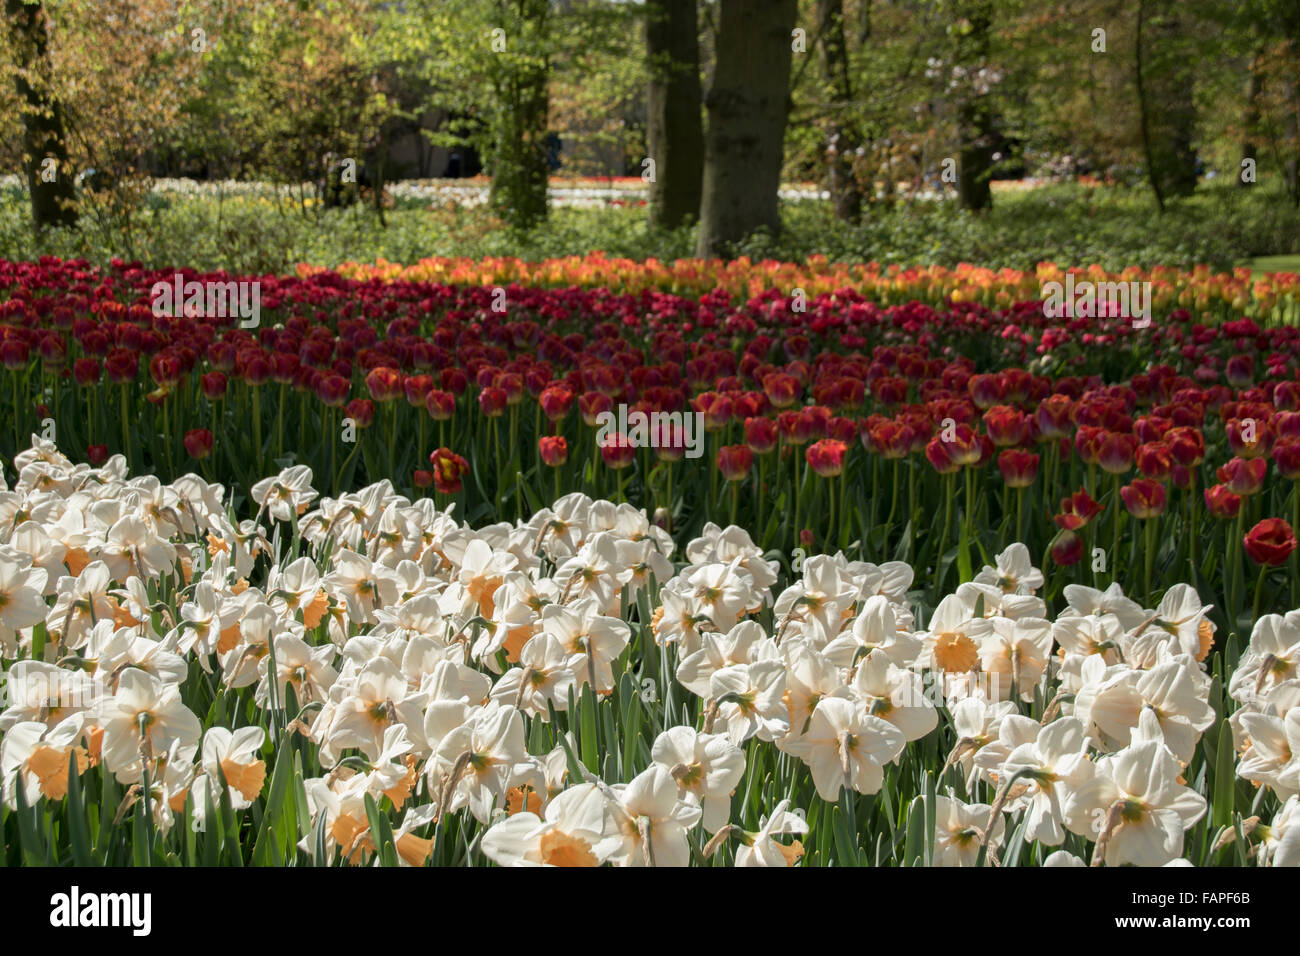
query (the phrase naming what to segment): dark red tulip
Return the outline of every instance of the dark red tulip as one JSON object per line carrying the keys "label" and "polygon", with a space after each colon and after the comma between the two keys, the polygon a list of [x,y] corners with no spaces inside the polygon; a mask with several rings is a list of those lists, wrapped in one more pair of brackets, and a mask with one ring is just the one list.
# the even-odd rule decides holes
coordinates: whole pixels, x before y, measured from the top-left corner
{"label": "dark red tulip", "polygon": [[208,457],[212,450],[214,441],[212,432],[207,429],[194,429],[186,432],[183,439],[183,444],[188,455],[195,459],[202,459]]}
{"label": "dark red tulip", "polygon": [[355,399],[347,403],[345,410],[345,417],[352,419],[358,428],[366,428],[372,424],[375,413],[374,403],[368,399]]}
{"label": "dark red tulip", "polygon": [[1260,458],[1248,459],[1235,457],[1217,470],[1218,479],[1233,493],[1240,495],[1253,495],[1261,489],[1267,468],[1267,460]]}
{"label": "dark red tulip", "polygon": [[998,454],[997,464],[1007,487],[1020,488],[1031,486],[1035,479],[1038,471],[1040,456],[1025,450],[1007,449]]}
{"label": "dark red tulip", "polygon": [[1220,484],[1206,488],[1203,493],[1207,509],[1213,517],[1224,519],[1231,519],[1236,517],[1240,509],[1242,500],[1241,496],[1230,491],[1225,485]]}
{"label": "dark red tulip", "polygon": [[741,481],[748,475],[752,467],[754,452],[746,445],[731,445],[720,447],[717,456],[717,466],[727,481]]}
{"label": "dark red tulip", "polygon": [[1242,539],[1247,555],[1258,564],[1276,566],[1283,564],[1295,549],[1297,544],[1296,537],[1290,524],[1279,518],[1267,518],[1257,523]]}
{"label": "dark red tulip", "polygon": [[1138,519],[1148,519],[1162,515],[1166,507],[1167,493],[1162,483],[1144,478],[1140,478],[1120,488],[1120,494],[1125,506],[1131,515]]}

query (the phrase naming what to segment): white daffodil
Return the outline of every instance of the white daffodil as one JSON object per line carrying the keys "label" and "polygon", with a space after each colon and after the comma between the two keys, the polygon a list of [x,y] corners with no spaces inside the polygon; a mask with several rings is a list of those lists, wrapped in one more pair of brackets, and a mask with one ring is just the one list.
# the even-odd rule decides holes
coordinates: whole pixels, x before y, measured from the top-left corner
{"label": "white daffodil", "polygon": [[809,765],[818,794],[825,800],[834,802],[845,785],[863,794],[877,793],[883,782],[883,766],[898,756],[904,745],[903,735],[895,726],[877,717],[870,716],[861,704],[840,698],[825,698],[817,705],[807,732],[801,737],[778,741],[779,748],[799,758]]}
{"label": "white daffodil", "polygon": [[743,845],[736,849],[735,866],[740,867],[793,867],[804,854],[802,843],[797,839],[788,844],[777,841],[777,837],[806,834],[810,828],[802,813],[790,811],[790,800],[784,799],[778,803],[771,814],[760,817],[760,826],[758,832],[742,834]]}
{"label": "white daffodil", "polygon": [[247,808],[261,793],[266,775],[266,762],[257,756],[266,739],[266,732],[261,726],[250,726],[234,731],[215,726],[207,730],[202,743],[202,766],[205,773],[215,782],[219,780],[218,770],[223,774],[230,793],[231,807],[236,810]]}
{"label": "white daffodil", "polygon": [[[984,829],[989,826],[991,806],[980,803],[965,803],[950,794],[946,796],[935,796],[935,818],[936,824],[933,857],[933,865],[937,867],[971,867],[977,865]],[[1000,846],[1004,838],[1005,822],[1001,814],[993,821],[987,844],[990,857]],[[992,865],[991,858],[986,858],[986,865]]]}
{"label": "white daffodil", "polygon": [[612,834],[615,828],[611,800],[594,784],[578,784],[551,798],[541,816],[524,810],[494,823],[484,834],[480,846],[485,856],[502,866],[594,867],[600,865],[619,848],[621,841]]}
{"label": "white daffodil", "polygon": [[996,567],[985,566],[972,580],[976,583],[994,585],[1006,594],[1032,594],[1042,587],[1045,579],[1041,571],[1032,566],[1032,561],[1028,547],[1021,543],[1013,543],[995,557]]}
{"label": "white daffodil", "polygon": [[614,825],[611,834],[619,839],[608,859],[616,865],[627,866],[683,867],[689,863],[688,831],[699,822],[702,812],[699,807],[679,800],[679,788],[671,773],[660,764],[654,763],[627,784],[616,785],[610,788],[615,798],[611,811]]}
{"label": "white daffodil", "polygon": [[1097,761],[1092,778],[1076,786],[1065,800],[1065,825],[1073,832],[1105,844],[1096,850],[1107,865],[1163,866],[1182,854],[1184,832],[1203,816],[1207,807],[1205,797],[1178,783],[1181,767],[1161,741],[1147,739]]}
{"label": "white daffodil", "polygon": [[120,675],[115,694],[102,698],[88,714],[88,720],[102,729],[101,759],[108,770],[134,782],[139,779],[142,759],[152,759],[168,751],[174,743],[196,749],[203,728],[198,718],[182,701],[179,686],[164,683],[156,677],[136,668],[129,668]]}
{"label": "white daffodil", "polygon": [[284,470],[276,477],[263,479],[255,483],[250,490],[250,497],[275,520],[289,522],[297,515],[304,513],[308,505],[318,496],[311,487],[312,471],[307,465],[295,465]]}
{"label": "white daffodil", "polygon": [[682,799],[702,808],[702,825],[707,832],[714,833],[727,823],[730,813],[731,794],[743,776],[746,763],[744,753],[723,735],[699,733],[690,727],[678,726],[665,731],[656,738],[651,750],[651,760],[668,769],[679,788]]}

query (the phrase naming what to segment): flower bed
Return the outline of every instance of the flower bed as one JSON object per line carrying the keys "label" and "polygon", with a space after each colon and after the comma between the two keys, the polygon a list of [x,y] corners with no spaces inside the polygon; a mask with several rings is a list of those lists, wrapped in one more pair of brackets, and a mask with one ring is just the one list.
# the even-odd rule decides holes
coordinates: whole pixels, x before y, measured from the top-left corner
{"label": "flower bed", "polygon": [[1012,544],[926,611],[924,583],[909,564],[811,554],[790,574],[741,527],[707,524],[695,538],[674,537],[631,506],[569,493],[523,520],[472,527],[428,498],[407,499],[385,482],[334,498],[318,494],[309,468],[295,466],[253,484],[241,509],[227,489],[190,473],[170,483],[130,475],[124,457],[91,468],[40,440],[18,455],[0,538],[0,635],[9,703],[0,715],[7,862],[455,864],[650,865],[1012,865],[1300,863],[1295,675],[1300,656],[1300,612],[1258,617],[1248,641],[1214,649],[1215,627],[1196,589],[1176,583],[1148,608],[1120,587],[1073,586],[1045,601],[1045,577],[1023,545]]}

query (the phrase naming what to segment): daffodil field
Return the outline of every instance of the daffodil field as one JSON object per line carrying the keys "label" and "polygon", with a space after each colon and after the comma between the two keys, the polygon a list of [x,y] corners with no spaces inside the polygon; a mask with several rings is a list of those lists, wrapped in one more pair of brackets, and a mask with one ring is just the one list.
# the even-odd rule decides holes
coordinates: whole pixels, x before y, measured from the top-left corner
{"label": "daffodil field", "polygon": [[1162,273],[1149,326],[1118,315],[1054,316],[1032,297],[1056,267],[1035,276],[721,264],[706,289],[704,265],[434,263],[202,280],[259,283],[264,313],[254,320],[149,305],[171,273],[49,260],[0,264],[0,587],[2,855],[5,864],[345,866],[1300,866],[1300,587],[1293,529],[1300,511],[1300,347],[1295,278]]}

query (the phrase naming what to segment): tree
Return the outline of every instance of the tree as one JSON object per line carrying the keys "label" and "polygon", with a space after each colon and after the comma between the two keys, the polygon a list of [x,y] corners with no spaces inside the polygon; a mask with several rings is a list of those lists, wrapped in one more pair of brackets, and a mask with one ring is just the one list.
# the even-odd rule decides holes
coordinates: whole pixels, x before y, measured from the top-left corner
{"label": "tree", "polygon": [[646,0],[646,49],[649,78],[647,86],[647,145],[654,172],[650,182],[650,218],[652,225],[674,229],[696,218],[700,211],[704,152],[698,35],[698,12],[696,0]]}
{"label": "tree", "polygon": [[1163,210],[1166,197],[1191,195],[1196,185],[1196,154],[1193,146],[1196,112],[1192,97],[1193,79],[1190,62],[1181,46],[1182,22],[1176,4],[1167,0],[1139,0],[1135,45],[1135,77],[1148,178],[1159,207]]}
{"label": "tree", "polygon": [[[836,217],[847,222],[857,222],[861,212],[862,194],[852,166],[861,140],[853,126],[850,111],[853,98],[853,87],[845,35],[843,0],[818,0],[819,57],[823,81],[831,94],[832,110],[826,126],[826,143],[829,190]],[[869,33],[869,2],[862,2],[862,33]]]}
{"label": "tree", "polygon": [[15,86],[22,105],[20,109],[23,129],[23,162],[28,182],[34,226],[39,230],[47,226],[73,226],[78,218],[73,174],[66,143],[63,108],[51,89],[46,16],[40,0],[6,0],[5,10],[15,56]]}
{"label": "tree", "polygon": [[548,87],[550,60],[547,45],[550,10],[549,0],[496,0],[496,25],[493,29],[488,74],[497,105],[490,124],[492,143],[490,169],[492,176],[489,203],[497,214],[517,228],[528,229],[546,219],[548,213],[547,186],[549,175],[547,156]]}
{"label": "tree", "polygon": [[763,227],[774,234],[780,231],[778,195],[790,98],[789,88],[792,54],[792,36],[797,10],[796,0],[719,0],[715,74],[705,100],[708,113],[703,187],[697,256],[718,257],[731,245]]}
{"label": "tree", "polygon": [[957,189],[960,206],[965,209],[982,210],[992,207],[992,197],[990,184],[995,148],[995,117],[988,92],[988,62],[992,21],[992,4],[987,0],[958,3],[957,10],[961,17],[956,26],[958,37],[958,63],[965,67],[968,88],[958,108],[958,126],[960,141],[957,168]]}

